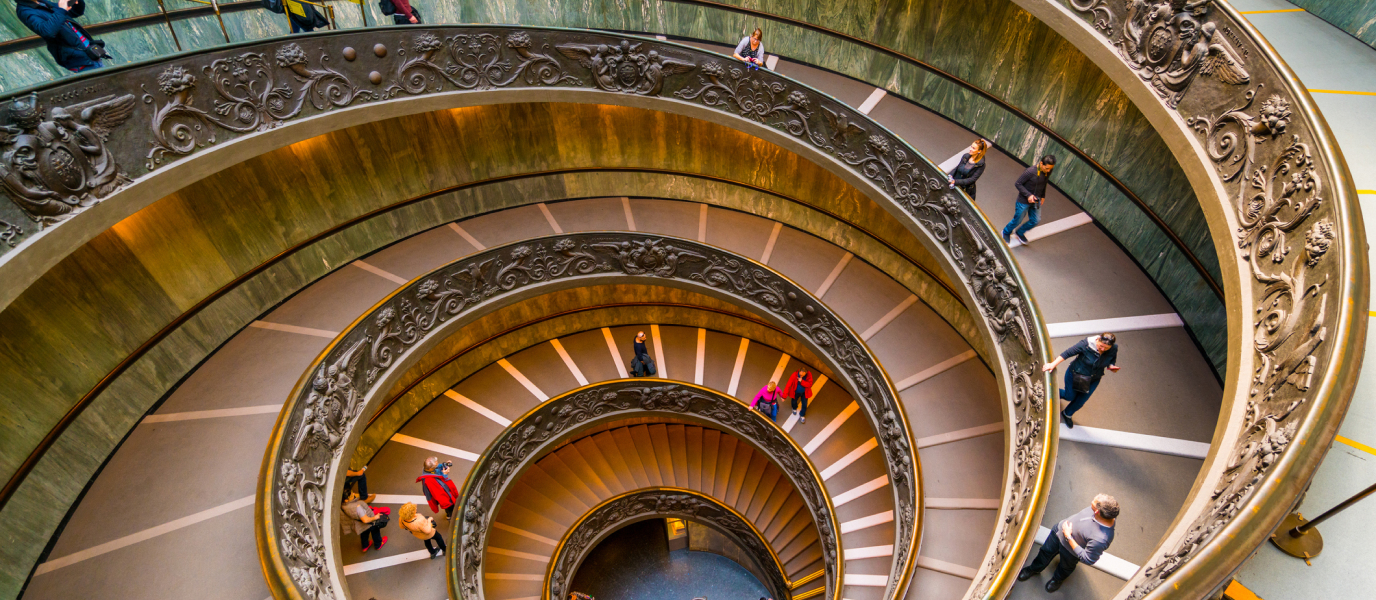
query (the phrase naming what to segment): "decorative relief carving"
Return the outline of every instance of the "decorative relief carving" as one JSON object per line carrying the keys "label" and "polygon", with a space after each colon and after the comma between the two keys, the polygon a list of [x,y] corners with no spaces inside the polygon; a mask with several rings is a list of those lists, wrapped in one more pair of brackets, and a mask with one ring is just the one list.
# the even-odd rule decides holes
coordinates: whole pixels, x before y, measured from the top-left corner
{"label": "decorative relief carving", "polygon": [[692,62],[663,55],[657,50],[642,50],[644,43],[633,44],[624,38],[619,44],[557,44],[556,49],[565,56],[578,62],[580,66],[592,73],[592,80],[599,88],[608,91],[656,96],[661,93],[666,77],[690,72],[695,66]]}
{"label": "decorative relief carving", "polygon": [[[148,126],[144,137],[120,136],[90,148],[85,160],[113,179],[88,190],[78,204],[99,199],[135,178],[213,146],[326,112],[401,96],[496,88],[577,87],[628,94],[677,98],[765,124],[822,150],[896,202],[952,261],[998,343],[994,353],[1018,359],[1042,351],[1026,290],[1021,288],[1011,260],[971,204],[945,186],[945,176],[902,142],[849,107],[766,70],[745,70],[700,50],[599,32],[458,26],[340,33],[304,41],[277,41],[177,58],[76,85],[54,87],[53,98],[97,84],[100,90],[125,90],[108,97],[111,109],[134,104],[129,117]],[[901,567],[911,561],[916,491],[906,422],[876,368],[866,365],[864,346],[840,322],[802,300],[807,294],[745,281],[756,275],[752,267],[694,249],[715,267],[697,274],[714,285],[743,285],[781,317],[805,329],[817,344],[851,361],[846,367],[876,431],[887,432],[881,439],[894,484],[899,535],[888,597],[908,579]],[[537,281],[565,275],[539,271],[528,258],[504,257],[501,265],[470,265],[469,280],[437,281],[432,292],[446,299],[438,309],[435,298],[410,297],[368,335],[366,363],[353,379],[356,385],[368,383],[387,367],[386,357],[406,347],[406,340],[431,321],[442,320],[505,289],[504,277]],[[592,264],[623,271],[648,260],[645,273],[680,270],[669,261],[691,258],[664,248],[637,248],[618,262],[601,255]],[[81,118],[93,132],[113,127],[110,114],[82,109]],[[545,259],[556,260],[561,251],[545,247]],[[21,182],[31,182],[23,168],[13,167]],[[606,250],[580,246],[579,251],[596,255]],[[120,163],[133,170],[123,177]],[[361,55],[352,48],[374,48]],[[48,210],[61,211],[46,199]]]}
{"label": "decorative relief carving", "polygon": [[[194,105],[197,77],[180,66],[169,66],[157,76],[157,87],[166,100],[154,111],[151,128],[153,135],[146,168],[151,171],[164,161],[167,155],[184,156],[217,141],[212,127],[238,133],[258,132],[274,128],[301,114],[307,100],[316,111],[348,106],[358,100],[369,100],[379,97],[375,92],[358,88],[341,72],[327,67],[311,68],[305,51],[296,43],[286,43],[277,48],[271,59],[264,52],[247,52],[216,59],[201,68],[202,75],[210,80],[215,92],[210,111]],[[145,86],[143,100],[148,105],[157,102]],[[332,59],[322,50],[318,61],[323,65]]]}
{"label": "decorative relief carving", "polygon": [[[43,227],[65,219],[93,205],[131,182],[106,144],[111,133],[132,115],[136,102],[132,95],[111,95],[80,103],[52,108],[45,119],[36,93],[11,100],[7,123],[0,127],[0,181],[6,194],[29,218]],[[7,243],[16,236],[17,227],[8,224],[5,234]]]}
{"label": "decorative relief carving", "polygon": [[4,228],[0,232],[0,242],[10,247],[16,247],[19,237],[24,234],[24,230],[18,226],[2,220],[0,220],[0,228]]}
{"label": "decorative relief carving", "polygon": [[1218,25],[1204,19],[1209,13],[1212,0],[1125,0],[1126,13],[1121,20],[1122,25],[1115,31],[1115,16],[1107,0],[1068,0],[1074,9],[1093,14],[1095,27],[1110,37],[1117,47],[1120,55],[1157,93],[1169,107],[1175,108],[1198,75],[1211,76],[1227,84],[1243,84],[1251,80],[1239,54],[1218,30]]}
{"label": "decorative relief carving", "polygon": [[789,598],[789,590],[764,539],[741,516],[711,498],[685,490],[653,489],[629,494],[608,501],[588,513],[565,538],[565,543],[557,550],[549,584],[549,598],[565,598],[580,564],[598,540],[624,526],[649,517],[678,517],[709,525],[728,536],[752,557],[759,572],[769,574],[767,585],[774,598]]}
{"label": "decorative relief carving", "polygon": [[[489,509],[499,504],[512,477],[549,450],[566,441],[562,436],[576,427],[599,419],[616,417],[628,412],[655,411],[692,415],[709,420],[736,435],[761,447],[789,478],[812,514],[826,562],[829,589],[836,590],[838,542],[831,524],[832,517],[822,484],[808,462],[777,428],[736,400],[700,389],[673,383],[647,386],[637,381],[620,381],[599,386],[547,402],[491,444],[492,450],[476,464],[463,491],[466,509],[459,533],[459,552],[454,558],[465,598],[478,598],[482,555],[486,546],[486,536],[496,512]],[[570,555],[575,559],[562,576],[557,570],[551,582],[554,597],[561,597],[582,554],[575,552]]]}
{"label": "decorative relief carving", "polygon": [[1037,500],[1034,495],[1039,476],[1044,449],[1042,438],[1044,426],[1042,416],[1046,409],[1046,389],[1039,365],[1033,363],[1024,368],[1015,361],[1008,361],[1007,370],[1014,387],[1012,422],[1016,425],[1010,484],[1006,490],[1002,508],[1003,514],[993,542],[993,552],[987,556],[982,575],[967,593],[967,597],[983,598],[989,592],[1002,566],[1012,555],[1015,540],[1011,538],[1019,525],[1029,518]]}
{"label": "decorative relief carving", "polygon": [[[334,503],[322,486],[362,408],[362,399],[399,357],[441,325],[484,302],[499,301],[501,295],[541,283],[596,274],[618,274],[696,282],[773,313],[816,344],[849,381],[876,420],[890,468],[901,540],[909,540],[915,526],[916,482],[912,480],[912,458],[898,410],[879,369],[855,335],[800,288],[772,272],[721,250],[693,242],[647,234],[569,234],[491,250],[447,266],[396,294],[346,334],[326,356],[314,380],[291,411],[274,485],[274,512],[281,553],[295,582],[308,597],[333,598],[324,572],[323,511]],[[779,431],[734,400],[719,401],[687,388],[668,385],[624,391],[585,393],[549,403],[508,436],[495,442],[483,461],[492,467],[476,468],[465,501],[457,567],[468,597],[476,599],[483,531],[508,477],[540,444],[571,426],[616,410],[655,410],[697,414],[760,444],[792,478],[813,512],[833,582],[840,549],[823,488],[812,480],[810,466]],[[901,543],[896,551],[912,551]]]}
{"label": "decorative relief carving", "polygon": [[[1252,80],[1242,60],[1255,54],[1227,13],[1212,10],[1212,0],[1130,0],[1121,8],[1102,0],[1066,0],[1118,47],[1120,56],[1156,90],[1167,107],[1196,115],[1184,120],[1200,136],[1226,191],[1239,225],[1235,233],[1238,255],[1249,267],[1252,281],[1243,285],[1255,304],[1252,327],[1255,370],[1251,373],[1241,432],[1221,452],[1227,463],[1220,477],[1203,485],[1213,488],[1203,512],[1182,526],[1184,533],[1130,583],[1129,600],[1141,600],[1163,585],[1242,513],[1281,456],[1291,445],[1301,422],[1310,415],[1314,375],[1324,373],[1332,352],[1322,351],[1329,340],[1328,320],[1339,311],[1340,265],[1325,256],[1339,240],[1331,206],[1325,196],[1326,162],[1315,155],[1308,123],[1292,118],[1293,92],[1274,64],[1262,63],[1252,69],[1263,82],[1241,90],[1232,87]],[[1197,75],[1212,75],[1227,86],[1199,87]],[[1261,93],[1269,84],[1275,91]]]}
{"label": "decorative relief carving", "polygon": [[[516,31],[506,35],[505,39],[495,33],[467,33],[443,38],[431,33],[415,35],[411,42],[415,56],[404,61],[395,74],[396,83],[386,88],[383,95],[388,98],[404,93],[412,95],[443,91],[445,82],[464,90],[483,90],[509,86],[519,82],[528,86],[561,84],[582,85],[580,80],[565,73],[564,67],[549,54],[532,52],[533,43],[528,32]],[[550,44],[542,44],[541,48],[548,53]],[[405,58],[407,50],[401,49],[398,54]],[[444,54],[442,62],[436,58],[442,50]]]}

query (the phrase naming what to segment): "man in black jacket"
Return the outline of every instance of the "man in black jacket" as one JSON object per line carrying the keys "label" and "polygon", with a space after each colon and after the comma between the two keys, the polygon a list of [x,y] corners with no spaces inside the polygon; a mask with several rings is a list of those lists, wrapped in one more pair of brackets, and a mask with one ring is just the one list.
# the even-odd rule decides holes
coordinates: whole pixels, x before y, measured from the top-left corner
{"label": "man in black jacket", "polygon": [[[1024,234],[1040,222],[1040,212],[1049,176],[1056,162],[1055,155],[1046,155],[1041,158],[1037,164],[1027,169],[1014,183],[1018,193],[1014,216],[1001,232],[1005,242],[1011,243],[1011,235],[1015,234],[1024,245],[1030,243]],[[1024,215],[1028,218],[1025,225],[1018,227],[1018,223],[1023,219]]]}
{"label": "man in black jacket", "polygon": [[16,12],[21,22],[47,42],[47,49],[59,65],[73,72],[78,72],[102,66],[100,60],[110,58],[103,41],[93,39],[74,19],[84,14],[85,6],[83,0],[60,0],[56,3],[46,0],[16,0]]}
{"label": "man in black jacket", "polygon": [[1074,428],[1072,417],[1087,401],[1096,389],[1106,369],[1116,373],[1120,368],[1116,363],[1118,348],[1114,334],[1107,332],[1081,340],[1060,354],[1053,362],[1045,364],[1043,370],[1047,372],[1052,371],[1065,360],[1076,357],[1065,373],[1065,387],[1061,392],[1061,398],[1069,402],[1068,406],[1061,411],[1062,422],[1069,428]]}

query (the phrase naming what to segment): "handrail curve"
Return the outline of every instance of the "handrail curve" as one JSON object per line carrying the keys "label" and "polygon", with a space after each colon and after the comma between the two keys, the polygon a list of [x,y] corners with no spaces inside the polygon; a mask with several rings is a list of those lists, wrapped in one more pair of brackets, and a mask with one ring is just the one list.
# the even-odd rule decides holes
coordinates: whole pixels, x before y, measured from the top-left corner
{"label": "handrail curve", "polygon": [[1225,273],[1231,345],[1219,431],[1195,489],[1171,530],[1117,597],[1126,600],[1211,597],[1279,524],[1303,491],[1332,442],[1355,387],[1365,341],[1369,292],[1365,237],[1354,183],[1330,129],[1299,79],[1249,22],[1228,3],[1211,0],[1116,2],[1105,0],[1014,0],[1072,41],[1116,80],[1156,125],[1185,169],[1205,209]]}
{"label": "handrail curve", "polygon": [[[492,442],[470,470],[460,495],[464,500],[463,518],[453,520],[452,538],[462,542],[449,558],[451,598],[480,598],[483,554],[486,550],[486,536],[510,485],[531,465],[570,440],[591,435],[598,425],[630,417],[688,419],[721,429],[763,451],[783,473],[808,506],[822,546],[828,598],[837,598],[844,572],[836,514],[820,474],[801,447],[777,425],[730,396],[690,383],[640,379],[624,379],[596,383],[572,390],[543,403],[513,422]],[[577,566],[595,540],[574,535],[576,524],[558,545],[547,569],[546,586],[547,600],[565,598]],[[764,572],[778,571],[780,580],[766,583],[777,597],[784,597],[792,584],[770,545],[759,534],[765,551],[757,554]],[[596,507],[579,520],[586,521],[597,511]],[[565,545],[572,540],[580,542],[571,548]],[[742,517],[749,529],[755,529]]]}
{"label": "handrail curve", "polygon": [[[281,413],[265,455],[256,508],[259,552],[270,587],[277,598],[345,598],[332,526],[345,463],[362,430],[361,417],[371,412],[409,362],[463,323],[511,300],[548,290],[609,280],[644,281],[693,289],[748,306],[807,345],[837,374],[836,380],[861,404],[884,450],[895,506],[895,554],[914,551],[921,520],[920,472],[900,401],[887,375],[854,331],[806,290],[768,268],[743,257],[698,242],[653,234],[603,232],[559,235],[516,242],[452,262],[410,282],[373,307],[339,335],[305,373]],[[509,461],[490,478],[471,475],[464,492],[463,516],[453,537],[463,549],[480,543],[486,532],[485,523],[514,467]],[[564,403],[546,402],[530,421],[513,430],[518,442],[541,439],[574,410]],[[481,600],[481,588],[471,553],[460,553],[469,558],[451,568],[451,593],[454,598]],[[796,448],[790,439],[751,414],[742,426],[751,439],[768,439],[771,432],[781,437],[777,443]],[[486,462],[492,455],[529,457],[530,447],[503,443],[500,437],[482,458]],[[838,540],[823,545],[839,560],[839,528],[833,521],[818,534]],[[819,491],[822,516],[834,520],[827,494]],[[828,578],[834,584],[839,580],[840,562]],[[840,585],[833,585],[831,598],[839,598]],[[895,557],[895,570],[905,561]]]}
{"label": "handrail curve", "polygon": [[[21,194],[29,219],[56,223],[155,179],[163,185],[186,165],[204,170],[214,156],[250,138],[289,131],[263,140],[290,139],[290,127],[310,122],[307,132],[366,117],[362,110],[386,102],[443,96],[444,104],[475,92],[503,91],[554,97],[656,108],[716,120],[802,153],[858,188],[900,220],[961,282],[959,293],[980,324],[994,360],[1010,425],[1007,483],[1018,488],[1004,508],[986,566],[1006,580],[1010,565],[1027,552],[1042,508],[1055,427],[1045,395],[1050,379],[1038,370],[1047,353],[1044,328],[1020,271],[984,216],[963,193],[947,188],[944,174],[902,140],[855,109],[776,73],[749,69],[720,55],[671,42],[591,31],[509,26],[444,26],[328,32],[175,56],[160,62],[108,69],[42,88],[41,94],[15,100],[8,120],[25,132],[63,132],[38,158],[49,163],[70,154],[78,159],[58,170],[39,169],[43,186],[67,186],[63,195],[25,187]],[[887,597],[899,597],[909,581],[917,543],[915,478],[910,431],[900,408],[873,374],[858,374],[856,397],[870,408],[903,510]]]}
{"label": "handrail curve", "polygon": [[583,515],[560,541],[550,563],[545,585],[545,600],[560,600],[567,596],[579,567],[590,552],[608,535],[630,524],[651,518],[678,517],[707,525],[730,539],[749,554],[757,569],[767,575],[768,582],[764,582],[774,598],[789,598],[791,586],[776,552],[760,532],[744,515],[709,495],[687,489],[661,486],[629,491],[606,500]]}

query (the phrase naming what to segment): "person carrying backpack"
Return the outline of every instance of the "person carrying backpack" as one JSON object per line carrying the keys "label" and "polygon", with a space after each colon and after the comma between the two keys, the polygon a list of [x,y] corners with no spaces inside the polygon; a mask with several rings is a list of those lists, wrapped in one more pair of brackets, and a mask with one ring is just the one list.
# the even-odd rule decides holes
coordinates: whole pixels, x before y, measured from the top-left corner
{"label": "person carrying backpack", "polygon": [[55,3],[48,0],[16,0],[16,15],[23,24],[46,41],[48,51],[59,65],[73,73],[101,67],[101,60],[107,60],[112,57],[105,51],[105,41],[94,39],[74,20],[84,14],[85,4],[83,0],[59,0]]}
{"label": "person carrying backpack", "polygon": [[424,473],[415,480],[422,485],[422,489],[432,512],[438,514],[442,508],[447,518],[452,519],[455,506],[459,497],[459,492],[455,483],[448,474],[453,462],[440,463],[437,457],[428,457],[424,465]]}
{"label": "person carrying backpack", "polygon": [[808,399],[812,396],[813,376],[805,369],[800,369],[791,376],[784,390],[784,396],[790,399],[793,413],[799,415],[799,421],[805,424]]}

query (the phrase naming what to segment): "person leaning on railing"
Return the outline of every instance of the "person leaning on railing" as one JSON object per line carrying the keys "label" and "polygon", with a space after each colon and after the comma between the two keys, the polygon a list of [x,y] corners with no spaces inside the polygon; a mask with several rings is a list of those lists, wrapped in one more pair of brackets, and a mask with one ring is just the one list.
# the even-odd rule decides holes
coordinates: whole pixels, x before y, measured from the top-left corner
{"label": "person leaning on railing", "polygon": [[741,40],[734,51],[733,56],[735,58],[757,67],[763,67],[768,68],[766,64],[766,55],[762,39],[762,29],[756,28],[751,35]]}
{"label": "person leaning on railing", "polygon": [[23,24],[47,42],[47,49],[59,65],[73,72],[102,67],[100,61],[112,57],[106,52],[104,41],[94,39],[74,20],[84,14],[85,4],[82,0],[60,0],[56,3],[46,0],[16,0],[16,14]]}
{"label": "person leaning on railing", "polygon": [[398,25],[415,24],[419,24],[422,22],[418,11],[410,4],[409,0],[379,0],[379,7],[382,13],[393,17],[394,23]]}

